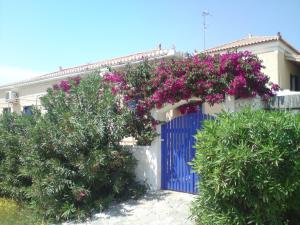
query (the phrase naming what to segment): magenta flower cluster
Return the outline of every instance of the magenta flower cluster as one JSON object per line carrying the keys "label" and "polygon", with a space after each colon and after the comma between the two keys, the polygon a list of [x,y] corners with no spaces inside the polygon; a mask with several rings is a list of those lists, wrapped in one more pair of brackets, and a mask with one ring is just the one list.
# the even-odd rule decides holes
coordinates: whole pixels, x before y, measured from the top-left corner
{"label": "magenta flower cluster", "polygon": [[122,83],[124,80],[122,75],[118,73],[114,73],[111,72],[107,73],[106,73],[103,78],[105,79],[103,80],[107,82],[118,83]]}
{"label": "magenta flower cluster", "polygon": [[54,89],[52,90],[61,90],[67,93],[69,93],[72,86],[73,84],[76,88],[79,84],[81,79],[82,78],[78,76],[73,78],[72,78],[68,80],[63,80],[59,83],[58,84],[54,84],[52,88]]}
{"label": "magenta flower cluster", "polygon": [[265,100],[269,99],[279,89],[278,85],[269,83],[269,78],[261,72],[262,66],[261,62],[253,53],[247,52],[229,53],[211,56],[209,55],[198,55],[178,60],[161,61],[151,73],[153,74],[152,78],[145,81],[145,84],[141,87],[130,86],[126,81],[126,75],[119,73],[110,73],[105,76],[104,80],[113,84],[112,87],[113,94],[119,92],[124,96],[124,101],[130,105],[134,102],[136,106],[137,115],[142,116],[146,114],[153,107],[161,108],[165,103],[173,104],[183,99],[187,100],[192,97],[200,98],[197,104],[193,103],[179,108],[182,113],[187,113],[198,109],[197,105],[201,105],[204,101],[212,105],[224,101],[225,94],[232,95],[238,98],[247,98],[256,96],[260,96]]}

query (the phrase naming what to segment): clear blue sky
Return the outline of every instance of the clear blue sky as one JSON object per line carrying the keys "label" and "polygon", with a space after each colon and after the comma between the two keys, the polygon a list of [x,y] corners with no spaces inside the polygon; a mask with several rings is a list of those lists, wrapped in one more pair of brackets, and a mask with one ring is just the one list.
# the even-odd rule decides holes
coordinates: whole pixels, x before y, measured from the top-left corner
{"label": "clear blue sky", "polygon": [[[171,48],[174,44],[179,51],[191,52],[195,49],[201,50],[203,46],[203,32],[201,12],[207,10],[213,15],[207,17],[208,28],[206,38],[207,47],[210,47],[245,37],[250,33],[254,35],[275,35],[279,30],[285,39],[300,50],[300,0],[253,0],[249,1],[237,0],[132,0],[121,1],[109,0],[0,0],[0,84],[24,78],[30,74],[51,72],[57,70],[59,66],[68,67],[152,49],[161,43],[163,48]],[[19,71],[15,76],[10,70]]]}

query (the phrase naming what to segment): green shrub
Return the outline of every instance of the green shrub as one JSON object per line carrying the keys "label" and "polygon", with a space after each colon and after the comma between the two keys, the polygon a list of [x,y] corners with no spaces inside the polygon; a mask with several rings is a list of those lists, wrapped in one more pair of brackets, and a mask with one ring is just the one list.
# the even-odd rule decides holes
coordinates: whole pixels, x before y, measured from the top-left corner
{"label": "green shrub", "polygon": [[223,114],[215,120],[207,121],[203,130],[196,135],[196,156],[193,162],[194,169],[201,177],[199,184],[199,195],[193,206],[193,215],[199,224],[208,225],[256,224],[261,225],[299,224],[300,218],[300,124],[299,117],[288,113],[245,110],[239,113],[229,114]]}
{"label": "green shrub", "polygon": [[126,135],[126,124],[129,113],[121,107],[117,96],[112,95],[109,87],[104,86],[99,76],[93,75],[80,81],[79,85],[70,81],[70,88],[65,80],[60,85],[63,89],[49,89],[47,94],[41,101],[47,113],[43,115],[36,114],[34,118],[37,124],[30,130],[30,136],[27,151],[31,152],[26,156],[26,172],[32,176],[32,184],[29,194],[33,204],[47,218],[55,218],[56,220],[79,219],[83,218],[94,210],[102,209],[115,198],[130,194],[130,189],[134,181],[134,172],[135,160],[128,150],[119,145],[120,140]]}
{"label": "green shrub", "polygon": [[25,149],[24,138],[27,134],[29,128],[34,122],[30,116],[20,115],[5,113],[0,116],[0,196],[3,196],[15,199],[16,200],[23,200],[27,199],[26,195],[26,191],[31,185],[31,177],[24,174],[22,170],[24,165],[24,161],[22,156],[24,152],[22,151]]}
{"label": "green shrub", "polygon": [[109,205],[111,201],[139,195],[145,189],[134,181],[134,169],[136,162],[129,150],[123,147],[119,143],[128,133],[128,125],[132,116],[129,111],[120,104],[119,96],[113,95],[109,86],[103,83],[101,77],[96,75],[91,75],[84,80],[75,79],[64,81],[52,89],[42,98],[42,104],[45,110],[44,115],[36,108],[31,116],[12,114],[3,114],[0,118],[0,197],[5,197],[29,203],[32,208],[47,221],[58,221],[72,219],[83,219],[94,211],[103,209]]}

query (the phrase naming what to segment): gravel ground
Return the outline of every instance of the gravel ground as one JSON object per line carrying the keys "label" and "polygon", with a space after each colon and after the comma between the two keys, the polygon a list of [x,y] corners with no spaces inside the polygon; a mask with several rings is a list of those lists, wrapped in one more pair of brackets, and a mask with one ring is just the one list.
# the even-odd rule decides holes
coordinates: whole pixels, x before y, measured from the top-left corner
{"label": "gravel ground", "polygon": [[190,210],[190,205],[195,196],[191,194],[167,191],[160,191],[156,192],[149,192],[143,197],[137,200],[130,200],[126,202],[112,206],[109,210],[94,215],[93,219],[83,223],[64,223],[61,225],[132,225],[194,225],[193,221],[189,220]]}

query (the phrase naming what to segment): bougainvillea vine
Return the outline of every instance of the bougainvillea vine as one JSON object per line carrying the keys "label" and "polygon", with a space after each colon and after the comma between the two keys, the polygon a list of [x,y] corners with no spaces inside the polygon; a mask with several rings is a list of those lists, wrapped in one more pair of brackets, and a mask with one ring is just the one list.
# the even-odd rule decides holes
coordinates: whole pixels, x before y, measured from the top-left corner
{"label": "bougainvillea vine", "polygon": [[209,55],[199,55],[182,59],[172,60],[163,60],[155,66],[152,70],[148,80],[146,80],[142,86],[135,86],[127,81],[126,73],[117,73],[111,72],[106,74],[104,80],[112,83],[112,92],[124,95],[124,102],[131,107],[134,102],[137,115],[141,117],[146,114],[154,107],[159,108],[168,103],[173,104],[183,99],[187,100],[193,97],[197,97],[200,101],[178,108],[183,114],[197,109],[196,106],[206,102],[212,105],[223,102],[225,98],[225,94],[232,95],[238,98],[246,98],[260,96],[264,100],[269,99],[279,89],[278,85],[269,83],[269,78],[260,71],[263,67],[258,57],[249,52],[229,53],[211,56]]}
{"label": "bougainvillea vine", "polygon": [[[129,127],[131,133],[141,144],[149,144],[155,136],[155,126],[159,123],[151,117],[150,110],[154,108],[160,108],[167,104],[173,104],[183,100],[187,100],[191,98],[197,98],[197,102],[187,102],[187,104],[181,106],[177,109],[183,114],[195,111],[205,102],[211,105],[223,102],[226,94],[234,96],[237,98],[246,98],[259,96],[264,100],[268,100],[280,87],[276,84],[269,83],[269,77],[262,73],[262,61],[255,55],[246,51],[245,52],[229,53],[211,56],[202,54],[179,59],[168,59],[152,62],[146,60],[139,64],[134,66],[133,65],[121,70],[108,72],[104,75],[103,80],[105,84],[110,85],[112,93],[123,97],[123,102],[133,113],[135,118],[132,119],[132,123]],[[80,81],[79,77],[70,81],[64,81],[59,84],[52,87],[57,90],[62,90],[66,92],[70,91],[70,82],[72,82],[76,85]]]}

